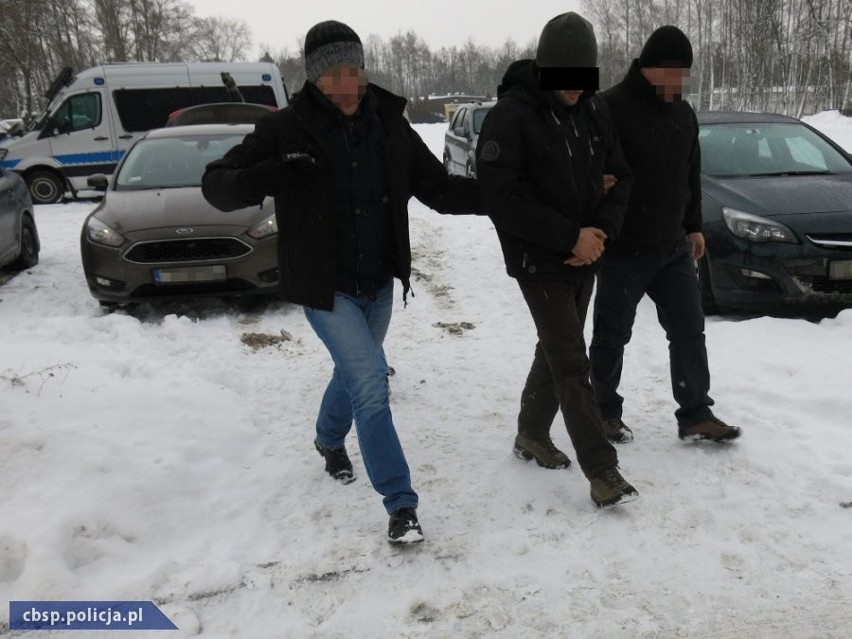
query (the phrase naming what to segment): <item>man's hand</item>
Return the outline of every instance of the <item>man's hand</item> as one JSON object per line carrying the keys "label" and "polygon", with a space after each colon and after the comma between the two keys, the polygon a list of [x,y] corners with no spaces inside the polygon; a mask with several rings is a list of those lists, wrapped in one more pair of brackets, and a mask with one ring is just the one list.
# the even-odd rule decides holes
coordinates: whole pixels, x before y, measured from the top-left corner
{"label": "man's hand", "polygon": [[287,175],[284,161],[276,159],[271,159],[241,170],[240,181],[248,193],[254,196],[273,196],[284,190],[284,181]]}
{"label": "man's hand", "polygon": [[604,243],[607,238],[606,233],[600,229],[595,227],[582,227],[580,231],[577,241],[572,251],[572,255],[563,262],[571,266],[580,266],[592,264],[600,258],[604,250]]}
{"label": "man's hand", "polygon": [[612,174],[603,174],[603,188],[605,195],[612,188],[617,184],[618,180],[616,176]]}
{"label": "man's hand", "polygon": [[692,259],[697,260],[704,256],[705,250],[705,240],[702,232],[687,233],[687,238],[692,244]]}

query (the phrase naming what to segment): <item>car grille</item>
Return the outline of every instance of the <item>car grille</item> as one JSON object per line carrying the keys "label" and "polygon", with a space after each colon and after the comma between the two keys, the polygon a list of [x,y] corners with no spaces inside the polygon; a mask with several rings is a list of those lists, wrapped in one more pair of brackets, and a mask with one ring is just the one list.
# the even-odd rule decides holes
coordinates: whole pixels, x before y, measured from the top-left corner
{"label": "car grille", "polygon": [[852,251],[852,233],[838,233],[834,234],[821,234],[807,235],[807,238],[814,244],[824,249],[835,250],[843,250]]}
{"label": "car grille", "polygon": [[236,238],[195,238],[188,239],[142,242],[137,243],[125,254],[124,259],[137,263],[159,263],[205,261],[238,258],[251,252],[251,247]]}
{"label": "car grille", "polygon": [[815,277],[799,277],[798,280],[813,292],[831,295],[852,295],[852,280],[831,280],[827,278]]}

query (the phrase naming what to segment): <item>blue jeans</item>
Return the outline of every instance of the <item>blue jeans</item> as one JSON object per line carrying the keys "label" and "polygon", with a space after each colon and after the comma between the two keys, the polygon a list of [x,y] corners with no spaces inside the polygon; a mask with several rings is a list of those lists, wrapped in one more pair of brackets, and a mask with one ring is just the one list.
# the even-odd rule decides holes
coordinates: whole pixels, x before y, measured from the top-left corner
{"label": "blue jeans", "polygon": [[383,502],[388,513],[407,507],[417,508],[418,497],[411,487],[410,472],[392,420],[388,396],[387,365],[382,346],[389,324],[393,305],[393,279],[378,290],[374,299],[337,292],[332,312],[305,307],[305,314],[309,323],[328,350],[334,363],[334,371],[323,397],[316,424],[317,441],[324,447],[334,449],[342,447],[354,419],[360,448],[367,474],[375,490],[383,496]]}
{"label": "blue jeans", "polygon": [[621,379],[624,349],[631,338],[637,305],[646,293],[655,303],[659,322],[665,331],[669,346],[670,371],[673,396],[679,406],[675,413],[679,426],[685,427],[713,417],[711,409],[713,402],[709,395],[710,379],[704,332],[704,322],[699,285],[689,242],[684,241],[670,254],[665,256],[608,254],[603,259],[597,277],[597,289],[594,306],[594,330],[590,349],[591,379],[603,419],[622,417],[623,398],[617,391]]}

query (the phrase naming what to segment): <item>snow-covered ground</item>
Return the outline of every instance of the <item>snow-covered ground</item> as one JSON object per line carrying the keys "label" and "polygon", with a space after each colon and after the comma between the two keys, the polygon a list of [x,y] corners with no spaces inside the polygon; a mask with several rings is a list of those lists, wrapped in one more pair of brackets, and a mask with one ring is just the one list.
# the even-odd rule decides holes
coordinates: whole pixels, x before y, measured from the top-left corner
{"label": "snow-covered ground", "polygon": [[[386,348],[394,368],[392,407],[422,502],[419,511],[427,541],[416,548],[394,549],[384,539],[387,518],[365,475],[354,437],[348,442],[359,480],[345,487],[329,479],[311,443],[315,414],[330,371],[329,359],[297,307],[281,304],[253,314],[219,302],[104,315],[85,287],[78,252],[79,228],[91,204],[51,205],[36,210],[43,245],[40,265],[0,286],[0,600],[154,600],[180,628],[180,633],[139,632],[134,636],[269,637],[480,637],[844,639],[852,635],[852,398],[852,310],[818,323],[797,320],[710,318],[706,329],[718,416],[744,428],[744,436],[731,446],[680,443],[676,436],[664,338],[651,305],[643,301],[625,363],[626,418],[637,441],[618,449],[624,474],[640,491],[639,501],[603,512],[595,508],[580,470],[546,471],[510,455],[519,397],[535,344],[534,328],[515,283],[506,276],[497,239],[487,218],[439,216],[411,201],[416,298],[396,308]],[[852,124],[831,113],[811,118],[852,151]],[[254,350],[240,340],[246,332],[280,336],[283,329],[293,339]],[[442,147],[443,125],[416,127],[437,154]],[[8,632],[8,608],[0,604],[0,636],[50,636],[46,633]],[[557,445],[574,453],[559,418],[552,431]],[[76,632],[75,636],[123,636],[114,632]]]}

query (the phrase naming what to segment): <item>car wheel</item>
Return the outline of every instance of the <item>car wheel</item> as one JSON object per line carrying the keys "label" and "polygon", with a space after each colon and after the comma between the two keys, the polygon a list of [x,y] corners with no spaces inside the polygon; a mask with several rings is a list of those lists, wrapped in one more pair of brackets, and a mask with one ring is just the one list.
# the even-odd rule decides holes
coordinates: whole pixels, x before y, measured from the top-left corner
{"label": "car wheel", "polygon": [[66,185],[64,179],[55,172],[46,170],[41,170],[32,172],[27,175],[27,183],[32,201],[36,204],[48,204],[58,202],[64,194],[66,189]]}
{"label": "car wheel", "polygon": [[34,266],[38,264],[39,256],[39,249],[36,230],[33,219],[28,216],[24,216],[22,221],[21,238],[21,251],[18,257],[10,266],[10,270],[20,271]]}
{"label": "car wheel", "polygon": [[713,294],[709,272],[709,267],[706,255],[698,260],[698,276],[701,292],[701,299],[703,311],[705,315],[713,315],[719,313],[719,308],[716,302]]}

